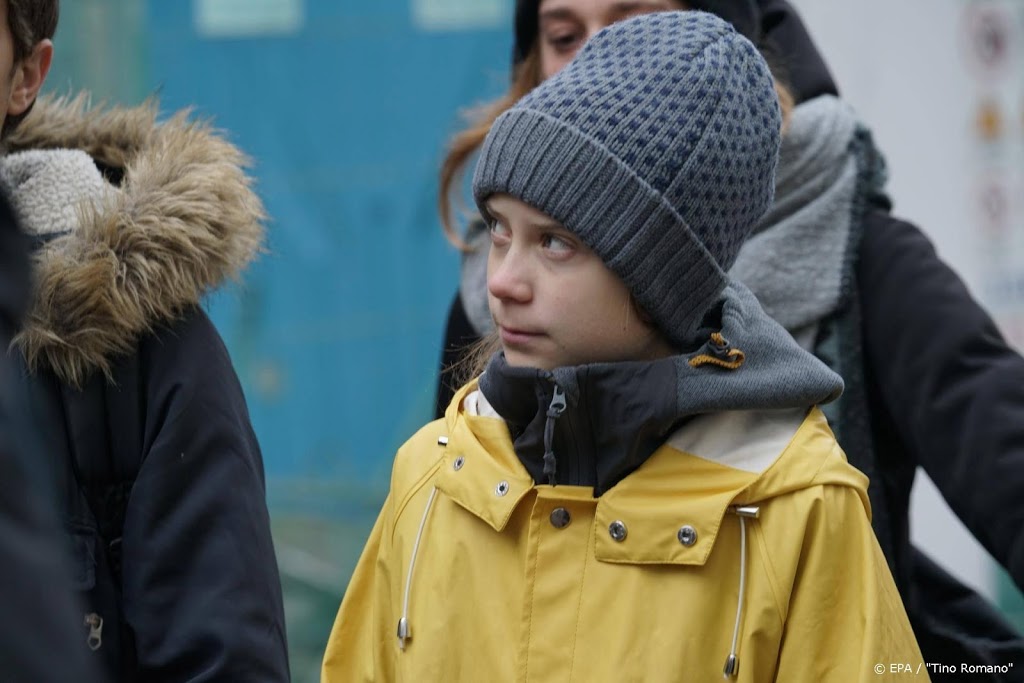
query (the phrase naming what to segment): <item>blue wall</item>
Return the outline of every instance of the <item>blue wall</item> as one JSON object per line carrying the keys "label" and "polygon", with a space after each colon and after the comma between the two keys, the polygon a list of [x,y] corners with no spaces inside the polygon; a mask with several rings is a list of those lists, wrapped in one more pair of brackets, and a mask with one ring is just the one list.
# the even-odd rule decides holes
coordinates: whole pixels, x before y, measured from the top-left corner
{"label": "blue wall", "polygon": [[[335,481],[344,488],[384,492],[395,447],[431,416],[437,359],[446,311],[457,279],[458,255],[443,239],[436,216],[437,169],[445,140],[458,126],[457,110],[500,92],[506,77],[510,41],[506,31],[422,32],[413,25],[408,1],[347,2],[306,0],[304,24],[295,35],[212,39],[198,35],[191,2],[149,2],[147,31],[151,79],[165,110],[194,105],[199,114],[209,116],[255,159],[255,172],[270,215],[269,252],[245,277],[244,286],[214,300],[211,309],[237,364],[266,460],[267,474],[283,496],[289,480]],[[280,504],[332,508],[341,504],[336,496],[295,495]]]}

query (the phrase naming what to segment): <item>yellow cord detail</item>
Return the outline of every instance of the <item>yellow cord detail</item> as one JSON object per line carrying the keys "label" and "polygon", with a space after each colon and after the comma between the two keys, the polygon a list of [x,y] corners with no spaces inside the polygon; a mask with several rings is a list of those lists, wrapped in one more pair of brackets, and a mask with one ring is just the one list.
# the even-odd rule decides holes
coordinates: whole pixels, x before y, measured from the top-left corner
{"label": "yellow cord detail", "polygon": [[687,361],[691,367],[699,367],[705,365],[712,365],[726,369],[734,370],[740,367],[745,360],[744,352],[735,348],[731,348],[720,332],[715,332],[710,335],[710,342],[714,349],[714,355],[710,353],[702,353]]}

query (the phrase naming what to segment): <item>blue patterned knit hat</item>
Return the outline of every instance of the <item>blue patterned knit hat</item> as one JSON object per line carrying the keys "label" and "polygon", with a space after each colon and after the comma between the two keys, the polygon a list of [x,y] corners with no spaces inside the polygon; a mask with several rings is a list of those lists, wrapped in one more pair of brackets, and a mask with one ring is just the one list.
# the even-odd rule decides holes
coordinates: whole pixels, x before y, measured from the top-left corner
{"label": "blue patterned knit hat", "polygon": [[485,200],[493,194],[506,193],[545,213],[579,236],[625,283],[637,301],[672,342],[681,347],[692,343],[705,313],[715,305],[729,278],[726,274],[750,230],[771,205],[780,138],[781,116],[772,76],[756,48],[720,18],[702,11],[675,11],[643,15],[611,25],[594,36],[568,66],[533,90],[495,121],[483,145],[473,181],[474,199],[486,217]]}

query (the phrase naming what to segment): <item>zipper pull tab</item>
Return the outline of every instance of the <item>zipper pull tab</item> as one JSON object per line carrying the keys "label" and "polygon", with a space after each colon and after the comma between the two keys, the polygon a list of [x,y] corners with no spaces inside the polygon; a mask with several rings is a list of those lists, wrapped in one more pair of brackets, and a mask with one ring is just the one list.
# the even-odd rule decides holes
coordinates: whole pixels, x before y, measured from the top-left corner
{"label": "zipper pull tab", "polygon": [[555,422],[564,411],[566,407],[566,401],[563,388],[555,382],[553,397],[546,414],[547,419],[544,430],[544,443],[545,451],[543,457],[543,473],[548,479],[548,483],[553,487],[556,482],[556,459],[553,450],[553,439]]}
{"label": "zipper pull tab", "polygon": [[93,651],[98,650],[102,644],[102,637],[103,619],[96,613],[90,613],[85,616],[84,625],[90,628],[87,640],[88,647]]}
{"label": "zipper pull tab", "polygon": [[549,418],[558,418],[564,411],[566,407],[566,401],[564,391],[561,386],[556,383],[554,386],[554,393],[546,415]]}

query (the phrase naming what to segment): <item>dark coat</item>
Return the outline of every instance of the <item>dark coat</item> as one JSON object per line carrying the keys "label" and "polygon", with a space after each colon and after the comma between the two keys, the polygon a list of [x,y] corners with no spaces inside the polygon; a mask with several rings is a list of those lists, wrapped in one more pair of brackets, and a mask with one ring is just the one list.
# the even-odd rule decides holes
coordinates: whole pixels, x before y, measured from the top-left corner
{"label": "dark coat", "polygon": [[[42,430],[42,451],[51,457],[64,494],[65,522],[73,543],[75,582],[86,603],[74,621],[81,627],[83,616],[95,614],[104,620],[95,651],[113,681],[287,681],[288,673],[281,587],[270,532],[261,452],[251,427],[244,397],[227,352],[209,318],[196,307],[179,320],[141,338],[135,352],[115,363],[111,379],[94,373],[81,390],[62,383],[47,369],[32,374],[26,389]],[[83,644],[91,630],[80,629]]]}
{"label": "dark coat", "polygon": [[204,295],[242,270],[261,248],[263,212],[244,171],[244,156],[205,125],[178,116],[158,125],[151,107],[105,113],[90,111],[79,101],[42,101],[7,141],[9,152],[2,160],[14,178],[33,179],[14,188],[26,229],[36,239],[35,295],[16,341],[20,403],[30,409],[41,444],[39,450],[58,482],[59,502],[82,606],[73,619],[79,637],[112,681],[214,681],[283,682],[289,679],[282,595],[266,504],[263,463],[240,385],[223,342],[199,304]]}
{"label": "dark coat", "polygon": [[920,466],[933,481],[953,511],[1020,587],[1024,587],[1024,400],[1024,358],[1009,347],[986,312],[976,303],[955,273],[939,259],[931,242],[915,227],[877,210],[867,217],[856,265],[870,428],[875,452],[872,497],[874,524],[896,577],[927,661],[934,662],[1024,665],[1024,640],[983,600],[910,545],[908,519],[909,497],[915,471]]}
{"label": "dark coat", "polygon": [[[38,459],[38,445],[32,442],[20,404],[14,399],[14,367],[6,353],[0,353],[0,559],[0,600],[5,616],[0,622],[0,674],[6,680],[58,683],[73,680],[87,683],[96,679],[86,659],[86,646],[77,620],[82,618],[68,579],[69,570],[57,513],[56,491],[44,465]],[[23,314],[28,298],[29,277],[27,241],[17,228],[8,201],[0,195],[0,348],[6,350]]]}

